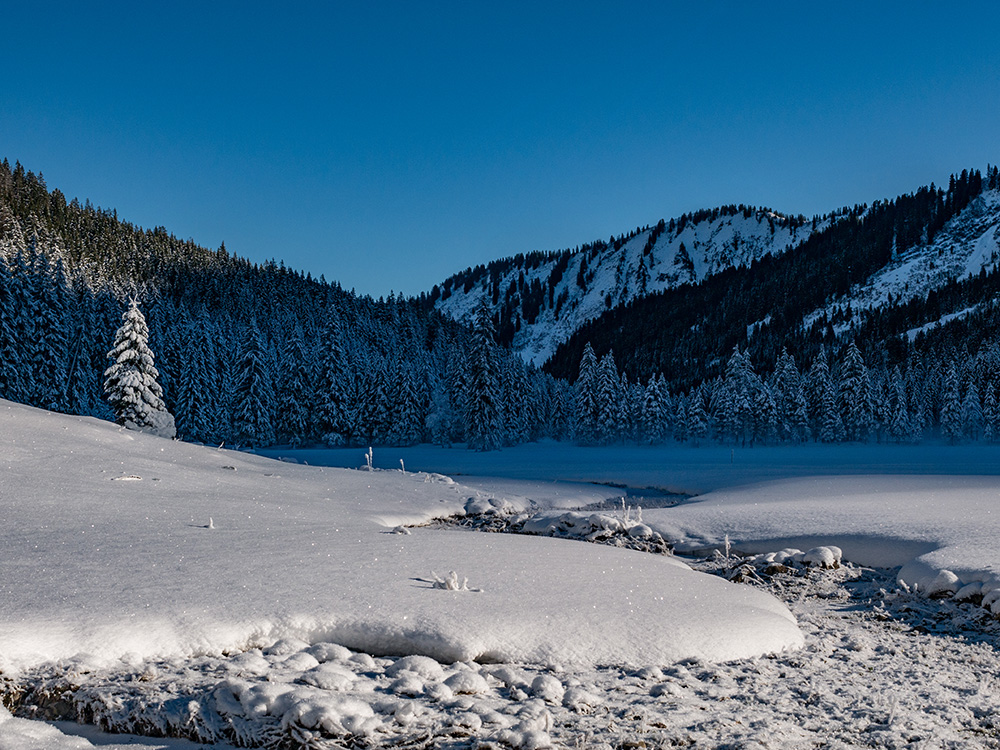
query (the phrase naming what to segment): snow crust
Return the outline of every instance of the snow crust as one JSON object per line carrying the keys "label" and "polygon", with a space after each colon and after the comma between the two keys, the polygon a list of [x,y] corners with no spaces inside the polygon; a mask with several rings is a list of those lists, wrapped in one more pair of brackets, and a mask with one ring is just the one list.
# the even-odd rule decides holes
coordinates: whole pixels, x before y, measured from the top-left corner
{"label": "snow crust", "polygon": [[[769,594],[698,573],[667,558],[564,540],[419,529],[410,534],[393,533],[394,527],[465,512],[466,503],[481,494],[439,475],[338,470],[279,463],[255,456],[166,441],[92,419],[55,415],[2,401],[0,405],[0,452],[4,477],[0,487],[0,630],[0,669],[9,673],[57,660],[93,667],[118,661],[241,651],[271,646],[282,639],[332,643],[373,654],[422,655],[446,663],[477,660],[566,665],[673,663],[683,659],[728,660],[799,647],[803,638],[788,609]],[[468,590],[445,590],[434,585],[436,575],[451,571],[468,580]]]}
{"label": "snow crust", "polygon": [[[404,458],[408,466],[431,466],[456,474],[472,470],[493,476],[463,478],[463,483],[523,505],[527,496],[545,497],[550,507],[567,509],[595,503],[615,488],[585,483],[620,483],[630,486],[630,501],[644,505],[642,523],[684,550],[723,549],[727,538],[742,552],[773,553],[789,547],[804,555],[816,548],[839,548],[844,559],[857,564],[901,568],[899,581],[928,595],[963,591],[962,599],[982,596],[985,607],[1000,614],[1000,565],[1000,553],[995,546],[1000,498],[1000,445],[917,445],[848,444],[742,448],[673,446],[580,448],[547,442],[469,458],[465,451],[425,448],[380,450],[381,460],[391,462]],[[655,508],[643,502],[643,487],[697,495],[675,507]],[[584,525],[590,514],[538,514],[529,528],[542,532],[554,523]],[[313,462],[343,463],[348,458],[341,452],[299,452]]]}

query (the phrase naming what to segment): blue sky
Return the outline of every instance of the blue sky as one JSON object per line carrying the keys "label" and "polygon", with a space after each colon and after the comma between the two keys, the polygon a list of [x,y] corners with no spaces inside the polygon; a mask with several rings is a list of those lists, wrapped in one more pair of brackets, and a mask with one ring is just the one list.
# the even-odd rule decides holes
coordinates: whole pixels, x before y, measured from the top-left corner
{"label": "blue sky", "polygon": [[49,186],[106,208],[143,227],[162,225],[179,236],[260,261],[272,258],[377,297],[393,290],[415,295],[467,266],[516,253],[570,247],[704,207],[743,202],[808,215],[908,192],[962,169],[1000,162],[1000,3],[868,3],[654,3],[298,2],[289,9],[255,2],[55,4],[10,3],[4,12],[5,81],[0,99],[0,155],[44,175]]}

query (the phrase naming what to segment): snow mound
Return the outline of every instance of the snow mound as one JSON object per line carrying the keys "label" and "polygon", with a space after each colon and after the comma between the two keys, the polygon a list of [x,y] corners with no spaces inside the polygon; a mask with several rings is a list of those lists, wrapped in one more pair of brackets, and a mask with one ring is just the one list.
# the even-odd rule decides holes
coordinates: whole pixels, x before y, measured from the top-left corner
{"label": "snow mound", "polygon": [[[462,514],[473,491],[456,483],[425,482],[423,475],[316,468],[275,462],[251,455],[166,441],[91,419],[58,415],[0,402],[0,451],[5,457],[5,480],[0,486],[0,570],[4,570],[0,670],[9,671],[59,659],[92,663],[266,649],[262,657],[248,656],[247,670],[260,673],[264,662],[285,659],[312,644],[335,644],[376,655],[421,655],[445,664],[475,661],[570,665],[671,663],[682,659],[729,660],[799,647],[803,638],[789,610],[769,594],[728,583],[662,557],[556,539],[425,529],[406,535],[384,533],[407,518],[418,522]],[[365,727],[365,717],[346,708],[312,714],[307,684],[294,704],[317,725]],[[442,590],[426,577],[432,571],[458,571],[480,591]],[[303,669],[344,658],[333,646],[323,646],[301,661]],[[339,679],[333,669],[309,678],[333,684]],[[142,482],[106,481],[124,474],[144,477]],[[214,519],[214,530],[206,532],[205,518]]]}
{"label": "snow mound", "polygon": [[665,536],[679,540],[678,549],[719,547],[728,535],[737,551],[760,554],[783,546],[808,548],[808,553],[789,548],[773,555],[775,564],[787,559],[821,567],[836,567],[842,558],[861,565],[899,567],[898,580],[903,586],[930,596],[962,595],[966,599],[981,597],[983,606],[1000,614],[1000,552],[994,543],[998,533],[992,520],[1000,490],[1000,478],[987,476],[886,476],[820,477],[783,480],[710,493],[677,508],[647,511],[646,522]]}

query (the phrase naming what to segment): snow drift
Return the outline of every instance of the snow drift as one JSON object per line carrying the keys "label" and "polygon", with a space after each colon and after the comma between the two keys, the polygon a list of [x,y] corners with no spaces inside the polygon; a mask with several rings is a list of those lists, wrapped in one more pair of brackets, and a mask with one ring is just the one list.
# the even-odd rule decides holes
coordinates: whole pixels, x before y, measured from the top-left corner
{"label": "snow drift", "polygon": [[[787,608],[770,595],[695,572],[676,560],[562,540],[419,529],[408,535],[391,533],[394,526],[461,512],[475,491],[436,475],[312,468],[161,439],[88,418],[66,417],[0,401],[0,441],[4,478],[0,486],[0,668],[9,671],[61,658],[89,662],[238,651],[292,636],[309,642],[331,641],[376,654],[421,654],[443,661],[507,661],[559,665],[670,663],[692,657],[710,660],[736,659],[799,646],[803,638]],[[433,582],[451,571],[468,580],[469,590],[443,590]]]}

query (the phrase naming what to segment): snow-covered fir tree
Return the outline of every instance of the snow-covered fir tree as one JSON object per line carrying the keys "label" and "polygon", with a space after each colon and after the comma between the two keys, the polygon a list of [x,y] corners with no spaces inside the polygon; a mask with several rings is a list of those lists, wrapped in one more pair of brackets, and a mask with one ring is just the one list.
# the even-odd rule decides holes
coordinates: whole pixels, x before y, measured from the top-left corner
{"label": "snow-covered fir tree", "polygon": [[962,403],[961,414],[963,435],[968,439],[975,441],[979,439],[983,430],[983,411],[976,382],[972,381],[969,385]]}
{"label": "snow-covered fir tree", "polygon": [[468,374],[465,409],[466,438],[470,447],[480,451],[494,450],[502,446],[502,419],[499,400],[500,384],[497,371],[497,359],[495,353],[494,330],[491,312],[485,297],[477,308],[471,347],[467,361]]}
{"label": "snow-covered fir tree", "polygon": [[983,438],[989,442],[996,442],[1000,437],[1000,408],[997,397],[996,388],[992,380],[987,382],[983,404]]}
{"label": "snow-covered fir tree", "polygon": [[687,425],[686,430],[688,438],[695,446],[699,445],[709,434],[709,424],[708,412],[705,406],[703,389],[700,387],[695,389],[690,393],[687,403]]}
{"label": "snow-covered fir tree", "polygon": [[622,398],[621,385],[612,351],[601,358],[598,367],[597,390],[597,433],[599,442],[606,444],[613,442],[622,434]]}
{"label": "snow-covered fir tree", "polygon": [[812,432],[816,440],[823,442],[835,442],[845,439],[846,433],[837,405],[836,395],[829,369],[825,346],[821,348],[809,371],[806,388]]}
{"label": "snow-covered fir tree", "polygon": [[841,367],[840,379],[838,391],[838,406],[848,441],[867,441],[874,425],[874,409],[872,391],[868,370],[862,355],[853,339],[849,345]]}
{"label": "snow-covered fir tree", "polygon": [[[331,446],[343,444],[350,434],[352,422],[348,396],[352,385],[343,344],[344,335],[339,314],[332,307],[327,314],[326,325],[320,337],[316,380],[317,400],[315,415],[317,433],[322,441]],[[379,435],[386,420],[379,418]],[[377,396],[381,399],[385,399],[384,384],[383,389]]]}
{"label": "snow-covered fir tree", "polygon": [[905,390],[904,382],[897,365],[892,372],[889,410],[890,415],[887,428],[888,436],[897,443],[904,442],[912,439],[914,430],[910,417]]}
{"label": "snow-covered fir tree", "polygon": [[958,375],[954,364],[950,364],[945,373],[942,386],[940,416],[941,432],[942,437],[953,443],[957,442],[962,436],[962,414]]}
{"label": "snow-covered fir tree", "polygon": [[234,435],[238,445],[254,448],[273,444],[275,439],[274,424],[274,410],[275,400],[272,371],[269,354],[256,324],[253,320],[246,332],[236,380],[235,398]]}
{"label": "snow-covered fir tree", "polygon": [[599,367],[597,358],[593,348],[588,341],[584,348],[579,369],[579,374],[575,384],[576,403],[575,426],[575,432],[576,440],[582,444],[593,444],[599,439],[600,431],[600,419],[599,414],[600,404],[598,392],[599,386]]}
{"label": "snow-covered fir tree", "polygon": [[664,403],[664,396],[661,390],[659,379],[655,375],[649,379],[644,392],[641,420],[641,430],[644,441],[655,444],[662,442],[665,436]]}
{"label": "snow-covered fir tree", "polygon": [[809,428],[808,408],[802,385],[802,380],[793,357],[788,353],[787,349],[783,349],[775,368],[773,394],[779,422],[778,427],[779,438],[791,442],[801,442],[809,438],[810,433]]}
{"label": "snow-covered fir tree", "polygon": [[127,428],[147,432],[165,437],[173,438],[176,434],[173,416],[168,412],[163,400],[163,392],[157,380],[159,374],[154,364],[154,356],[148,345],[149,330],[145,318],[139,309],[137,300],[133,298],[122,317],[124,322],[116,332],[113,349],[107,354],[113,363],[105,372],[104,390],[116,417],[116,421]]}
{"label": "snow-covered fir tree", "polygon": [[425,418],[421,396],[412,366],[408,363],[398,360],[393,365],[390,401],[393,407],[387,437],[387,441],[394,445],[414,445],[422,441]]}
{"label": "snow-covered fir tree", "polygon": [[311,437],[311,428],[314,421],[310,412],[313,391],[312,378],[312,369],[306,355],[306,348],[301,326],[295,323],[281,353],[281,364],[277,384],[276,425],[276,436],[278,440],[296,446]]}

